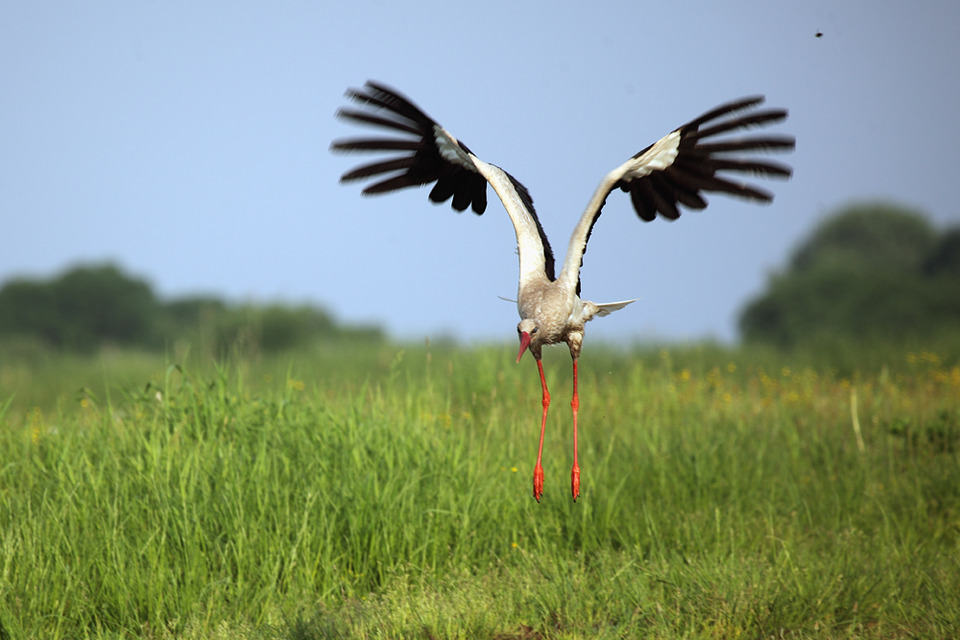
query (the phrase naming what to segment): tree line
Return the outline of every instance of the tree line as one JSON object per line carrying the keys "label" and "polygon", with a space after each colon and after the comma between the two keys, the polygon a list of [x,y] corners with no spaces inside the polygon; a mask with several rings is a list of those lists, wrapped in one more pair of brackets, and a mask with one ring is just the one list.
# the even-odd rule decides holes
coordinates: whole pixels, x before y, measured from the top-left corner
{"label": "tree line", "polygon": [[[770,275],[765,292],[746,304],[739,318],[740,335],[745,342],[767,344],[782,348],[921,341],[960,335],[960,226],[938,231],[920,212],[884,203],[867,203],[850,206],[827,218],[790,254],[785,269]],[[0,339],[15,340],[26,338],[60,349],[87,352],[109,345],[163,350],[183,340],[220,354],[233,349],[272,351],[300,348],[319,341],[385,340],[384,332],[378,327],[353,327],[340,324],[324,309],[308,306],[229,304],[215,297],[188,297],[165,302],[158,299],[147,281],[126,274],[115,265],[77,266],[50,280],[21,278],[8,281],[0,290]]]}
{"label": "tree line", "polygon": [[792,253],[784,270],[770,275],[765,292],[745,305],[739,320],[740,335],[747,342],[772,344],[783,348],[856,344],[928,342],[960,334],[960,226],[938,231],[921,212],[885,203],[862,203],[845,208],[825,220]]}
{"label": "tree line", "polygon": [[127,274],[114,264],[77,266],[51,279],[18,278],[8,281],[0,290],[0,337],[10,341],[28,339],[62,350],[90,352],[108,345],[146,349],[164,349],[183,341],[220,354],[238,348],[246,350],[279,351],[307,346],[315,342],[352,340],[383,341],[385,336],[380,328],[341,325],[325,310],[312,306],[229,304],[213,296],[186,297],[164,302],[157,297],[147,281]]}

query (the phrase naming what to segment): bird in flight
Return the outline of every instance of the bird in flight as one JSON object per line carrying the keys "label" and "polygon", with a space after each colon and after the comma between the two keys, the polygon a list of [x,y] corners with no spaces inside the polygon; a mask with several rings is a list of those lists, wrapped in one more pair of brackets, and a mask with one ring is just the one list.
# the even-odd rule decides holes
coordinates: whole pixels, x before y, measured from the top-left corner
{"label": "bird in flight", "polygon": [[586,246],[608,196],[617,189],[627,193],[640,220],[678,219],[682,207],[695,210],[706,208],[705,192],[723,193],[762,203],[772,202],[773,194],[736,178],[740,174],[786,178],[793,172],[788,166],[765,159],[743,156],[744,152],[761,153],[794,149],[793,136],[751,134],[735,138],[722,135],[780,122],[787,117],[786,109],[761,109],[763,96],[748,97],[726,103],[679,127],[611,171],[602,179],[572,233],[563,265],[557,273],[554,256],[527,189],[506,171],[479,158],[465,145],[397,90],[371,80],[361,89],[349,89],[346,95],[359,106],[339,109],[338,118],[386,130],[396,135],[336,140],[331,149],[343,152],[377,152],[394,154],[344,172],[340,181],[375,180],[361,191],[365,196],[433,184],[428,198],[436,204],[452,199],[452,207],[460,213],[470,207],[478,216],[486,211],[488,183],[497,195],[514,225],[519,257],[519,283],[517,296],[519,349],[517,363],[528,350],[536,361],[542,389],[542,410],[539,447],[533,477],[533,495],[539,503],[543,493],[542,449],[550,397],[541,362],[543,345],[566,342],[573,362],[573,462],[570,488],[575,501],[580,495],[580,471],[577,455],[577,426],[579,405],[577,367],[587,321],[623,308],[635,300],[601,303],[581,299],[580,270]]}

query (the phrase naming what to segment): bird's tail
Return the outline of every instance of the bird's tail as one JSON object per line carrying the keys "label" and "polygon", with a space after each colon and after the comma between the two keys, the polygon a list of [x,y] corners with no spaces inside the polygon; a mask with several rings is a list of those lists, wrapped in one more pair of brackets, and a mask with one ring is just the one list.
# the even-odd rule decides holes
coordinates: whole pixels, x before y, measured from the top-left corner
{"label": "bird's tail", "polygon": [[638,299],[632,299],[632,300],[604,303],[595,303],[597,308],[596,315],[602,317],[606,316],[615,311],[619,310],[636,301]]}

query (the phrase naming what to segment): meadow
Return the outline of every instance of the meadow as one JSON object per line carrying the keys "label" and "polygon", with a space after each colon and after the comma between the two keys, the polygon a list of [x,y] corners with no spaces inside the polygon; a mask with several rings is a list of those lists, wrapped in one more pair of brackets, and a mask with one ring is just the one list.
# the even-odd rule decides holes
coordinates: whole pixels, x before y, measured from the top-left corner
{"label": "meadow", "polygon": [[613,348],[591,343],[581,358],[580,459],[583,494],[575,504],[569,495],[572,435],[569,359],[564,348],[544,352],[552,399],[544,453],[545,495],[539,504],[531,497],[531,476],[539,431],[540,386],[532,360],[513,365],[514,344],[465,347],[423,344],[368,347],[327,345],[281,356],[238,354],[219,360],[183,352],[168,356],[106,350],[94,356],[7,353],[0,361],[0,638],[274,638],[278,639],[387,638],[533,640],[551,638],[960,638],[960,363],[956,350],[884,347],[836,358],[709,345]]}

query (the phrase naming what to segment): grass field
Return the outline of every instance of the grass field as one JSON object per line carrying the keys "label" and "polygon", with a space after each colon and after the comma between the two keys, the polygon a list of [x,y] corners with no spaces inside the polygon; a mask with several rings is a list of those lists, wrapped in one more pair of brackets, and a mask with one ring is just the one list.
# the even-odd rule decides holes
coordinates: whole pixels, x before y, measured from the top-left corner
{"label": "grass field", "polygon": [[233,357],[218,365],[184,353],[171,357],[106,352],[97,356],[0,359],[0,639],[25,638],[430,638],[960,638],[960,361],[937,350],[890,350],[835,368],[808,358],[709,346],[611,350],[592,343],[581,360],[581,499],[573,504],[569,494],[571,438],[569,358],[563,349],[546,351],[545,362],[553,398],[544,453],[545,495],[540,505],[530,495],[539,424],[540,386],[532,360],[513,365],[514,346],[327,348],[281,357]]}

